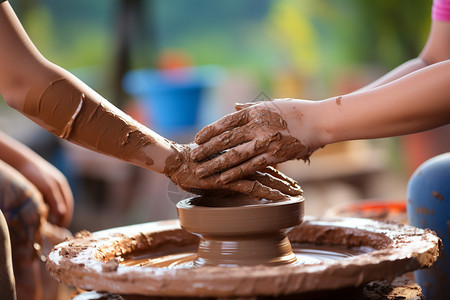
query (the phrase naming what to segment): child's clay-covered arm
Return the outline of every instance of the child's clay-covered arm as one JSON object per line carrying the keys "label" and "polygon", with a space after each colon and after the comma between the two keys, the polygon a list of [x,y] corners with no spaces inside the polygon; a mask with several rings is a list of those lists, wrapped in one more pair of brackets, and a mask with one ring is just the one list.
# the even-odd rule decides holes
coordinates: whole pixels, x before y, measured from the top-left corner
{"label": "child's clay-covered arm", "polygon": [[[114,106],[70,73],[45,59],[33,45],[8,2],[2,2],[0,6],[0,93],[7,103],[53,134],[94,151],[115,157],[139,166],[164,174],[173,180],[181,188],[198,192],[210,189],[227,189],[257,196],[266,195],[274,199],[281,197],[282,192],[290,192],[296,195],[301,194],[300,188],[283,179],[276,178],[269,174],[271,180],[267,180],[265,175],[227,185],[222,184],[215,178],[200,180],[195,175],[196,163],[190,159],[191,146],[179,145],[164,138],[136,121]],[[285,189],[279,188],[280,184]]]}

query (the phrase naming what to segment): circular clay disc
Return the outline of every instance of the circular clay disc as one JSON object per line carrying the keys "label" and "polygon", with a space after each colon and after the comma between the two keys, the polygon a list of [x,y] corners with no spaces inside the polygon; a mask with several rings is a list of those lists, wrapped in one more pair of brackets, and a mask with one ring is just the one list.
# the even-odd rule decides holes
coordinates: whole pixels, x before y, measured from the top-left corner
{"label": "circular clay disc", "polygon": [[303,223],[297,226],[288,233],[291,243],[310,243],[351,247],[356,246],[365,246],[376,249],[372,252],[349,257],[336,261],[307,264],[300,264],[277,266],[249,266],[230,268],[208,266],[196,268],[162,268],[121,265],[117,259],[128,254],[150,252],[161,255],[165,251],[173,252],[177,249],[198,243],[198,238],[182,230],[176,220],[149,223],[110,229],[94,233],[82,232],[55,247],[48,257],[47,266],[52,276],[65,283],[86,290],[105,291],[120,294],[131,294],[161,296],[199,296],[221,297],[267,295],[276,296],[360,286],[373,280],[390,280],[399,275],[414,270],[431,266],[437,258],[440,240],[433,232],[406,225],[353,218],[317,218],[305,217]]}

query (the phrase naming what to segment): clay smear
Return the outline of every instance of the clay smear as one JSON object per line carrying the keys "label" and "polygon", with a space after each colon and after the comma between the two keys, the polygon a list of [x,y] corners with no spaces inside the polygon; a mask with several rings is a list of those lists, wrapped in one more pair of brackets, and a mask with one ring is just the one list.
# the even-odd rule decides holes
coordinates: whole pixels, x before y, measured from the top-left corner
{"label": "clay smear", "polygon": [[[296,258],[296,264],[305,265],[338,261],[342,259],[375,251],[375,249],[368,247],[353,247],[349,248],[342,246],[317,245],[309,244],[296,243],[292,245],[292,250]],[[196,247],[191,246],[192,250],[184,252],[180,248],[176,253],[164,255],[158,255],[153,252],[143,253],[136,256],[128,256],[119,258],[118,261],[119,265],[155,268],[168,268],[172,269],[177,268],[194,268],[194,262],[197,257]]]}
{"label": "clay smear", "polygon": [[186,145],[172,144],[170,146],[174,149],[173,154],[166,159],[164,173],[167,176],[181,188],[195,194],[204,195],[218,194],[227,195],[239,193],[244,194],[250,194],[254,197],[276,200],[284,199],[287,195],[292,196],[302,195],[303,191],[296,181],[288,177],[276,170],[269,167],[244,178],[239,180],[228,183],[221,182],[218,175],[208,177],[201,179],[194,175],[198,164],[190,157],[190,152],[194,144]]}
{"label": "clay smear", "polygon": [[[245,166],[245,162],[258,155],[264,153],[277,159],[286,160],[296,158],[300,158],[304,160],[308,160],[311,153],[299,140],[291,135],[288,129],[287,124],[280,114],[263,105],[256,107],[254,106],[226,116],[223,119],[219,120],[217,125],[212,124],[207,126],[198,133],[195,140],[200,146],[194,150],[192,156],[197,161],[202,161],[212,155],[216,155],[225,150],[229,149],[228,151],[211,160],[202,163],[201,168],[197,173],[201,178],[214,174],[220,171],[225,171],[221,178],[228,178],[233,179],[240,178],[252,174],[255,165],[260,165],[261,169],[269,163],[263,158],[255,161]],[[241,164],[238,168],[232,168],[232,167]],[[238,146],[239,150],[233,148]]]}
{"label": "clay smear", "polygon": [[82,93],[83,88],[79,87],[65,79],[56,79],[43,91],[38,87],[31,89],[26,98],[23,111],[27,115],[33,119],[37,119],[44,123],[44,128],[56,135],[87,148],[105,154],[116,157],[129,162],[150,166],[154,164],[149,148],[155,141],[156,134],[129,117],[100,97],[97,97]]}

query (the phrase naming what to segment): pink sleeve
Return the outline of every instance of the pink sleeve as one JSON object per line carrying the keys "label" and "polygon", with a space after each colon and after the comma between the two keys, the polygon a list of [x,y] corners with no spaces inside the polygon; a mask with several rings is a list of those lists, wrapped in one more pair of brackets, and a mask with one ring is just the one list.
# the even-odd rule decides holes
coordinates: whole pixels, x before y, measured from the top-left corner
{"label": "pink sleeve", "polygon": [[432,15],[433,20],[446,21],[450,21],[450,0],[433,0]]}

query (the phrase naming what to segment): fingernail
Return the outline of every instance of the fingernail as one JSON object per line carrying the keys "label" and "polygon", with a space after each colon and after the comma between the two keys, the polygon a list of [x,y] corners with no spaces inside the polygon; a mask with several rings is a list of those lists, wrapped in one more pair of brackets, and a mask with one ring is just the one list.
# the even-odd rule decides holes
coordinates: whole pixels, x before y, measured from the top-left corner
{"label": "fingernail", "polygon": [[204,129],[198,133],[195,138],[195,142],[199,145],[205,142],[206,140],[206,138],[205,129]]}
{"label": "fingernail", "polygon": [[203,168],[201,167],[197,169],[196,172],[197,176],[201,178],[205,176],[206,172],[207,171]]}
{"label": "fingernail", "polygon": [[226,173],[224,175],[223,173],[220,177],[220,180],[225,183],[228,183],[231,179],[231,175]]}
{"label": "fingernail", "polygon": [[198,148],[194,149],[190,152],[190,155],[191,159],[195,160],[197,159],[198,153],[197,149]]}
{"label": "fingernail", "polygon": [[57,208],[59,213],[62,215],[64,215],[66,212],[66,207],[64,205],[60,204],[58,204]]}

